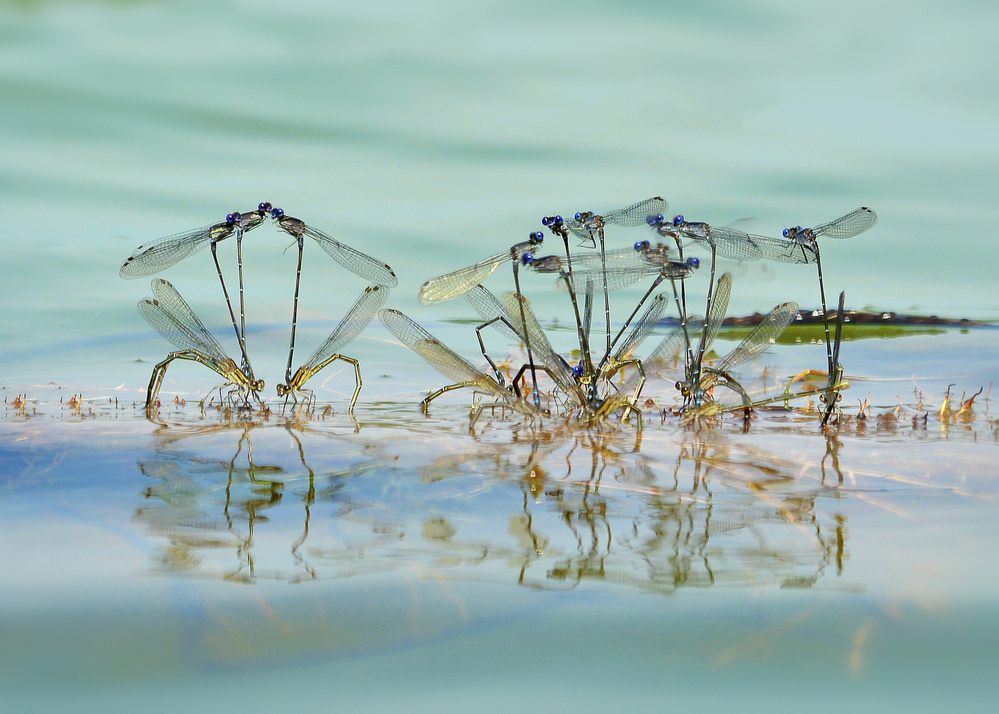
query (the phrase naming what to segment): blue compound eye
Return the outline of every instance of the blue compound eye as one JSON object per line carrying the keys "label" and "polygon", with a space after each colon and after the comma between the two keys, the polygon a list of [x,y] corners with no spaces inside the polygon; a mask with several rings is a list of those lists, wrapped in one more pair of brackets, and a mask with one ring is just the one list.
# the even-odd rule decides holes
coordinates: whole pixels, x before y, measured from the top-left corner
{"label": "blue compound eye", "polygon": [[684,219],[683,215],[679,214],[674,217],[673,221],[673,225],[675,226],[679,226],[683,224],[684,223]]}
{"label": "blue compound eye", "polygon": [[540,231],[531,233],[530,239],[539,242],[543,242],[544,238],[544,234]]}
{"label": "blue compound eye", "polygon": [[639,241],[634,244],[634,249],[637,251],[648,249],[650,247],[650,243],[647,239],[642,241]]}
{"label": "blue compound eye", "polygon": [[535,258],[534,254],[530,253],[526,253],[521,257],[521,261],[523,265],[528,265],[533,262]]}
{"label": "blue compound eye", "polygon": [[689,265],[693,268],[698,268],[700,263],[699,259],[695,257],[690,257],[687,261]]}
{"label": "blue compound eye", "polygon": [[582,213],[578,212],[575,215],[575,220],[577,221],[581,221],[582,219]]}
{"label": "blue compound eye", "polygon": [[547,227],[552,225],[554,221],[554,217],[545,217],[543,218],[542,219],[542,224]]}
{"label": "blue compound eye", "polygon": [[258,205],[258,210],[265,212],[269,212],[272,208],[272,204],[268,202],[263,202]]}
{"label": "blue compound eye", "polygon": [[226,222],[231,223],[238,222],[242,218],[241,214],[237,212],[234,212],[226,215]]}
{"label": "blue compound eye", "polygon": [[278,218],[285,215],[285,211],[281,208],[273,208],[271,211],[272,218]]}
{"label": "blue compound eye", "polygon": [[785,228],[782,233],[783,237],[787,238],[790,237],[791,230],[789,228]]}
{"label": "blue compound eye", "polygon": [[572,368],[572,372],[575,377],[582,377],[584,372],[582,365],[577,365]]}
{"label": "blue compound eye", "polygon": [[554,225],[560,225],[564,222],[562,217],[560,215],[556,215],[554,218]]}

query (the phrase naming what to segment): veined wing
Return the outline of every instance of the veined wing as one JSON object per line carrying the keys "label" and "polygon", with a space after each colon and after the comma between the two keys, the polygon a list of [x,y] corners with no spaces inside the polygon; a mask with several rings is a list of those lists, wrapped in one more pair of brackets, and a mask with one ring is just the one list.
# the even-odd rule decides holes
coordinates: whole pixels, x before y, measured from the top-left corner
{"label": "veined wing", "polygon": [[605,224],[615,224],[630,227],[647,225],[648,218],[668,213],[668,202],[663,197],[653,197],[621,209],[601,215]]}
{"label": "veined wing", "polygon": [[156,299],[144,299],[138,303],[139,311],[146,321],[166,339],[181,350],[195,350],[221,365],[229,359],[220,345],[176,290],[171,283],[161,279],[154,279],[151,284]]}
{"label": "veined wing", "polygon": [[615,353],[615,360],[619,362],[630,357],[636,348],[641,344],[660,322],[666,309],[667,298],[664,293],[656,296],[640,319],[636,322]]}
{"label": "veined wing", "polygon": [[[587,270],[573,271],[573,285],[578,286],[587,281],[592,281],[602,287],[605,275],[607,288],[610,291],[620,290],[640,282],[645,277],[658,275],[662,269],[647,263],[629,268],[608,268],[606,272],[599,270]],[[568,285],[565,277],[559,277],[555,282],[555,288],[561,292],[568,292]]]}
{"label": "veined wing", "polygon": [[721,257],[743,261],[752,261],[760,259],[763,255],[758,242],[764,236],[756,236],[736,229],[723,226],[709,226],[706,232],[706,236],[695,233],[684,232],[683,236],[694,239],[700,245],[714,246],[716,254]]}
{"label": "veined wing", "polygon": [[772,346],[780,336],[795,319],[798,313],[798,304],[789,301],[775,307],[766,315],[761,323],[731,352],[718,362],[712,366],[712,370],[726,373],[757,356]]}
{"label": "veined wing", "polygon": [[223,222],[163,238],[146,245],[141,245],[121,265],[119,273],[123,279],[132,279],[153,275],[202,250],[213,241],[223,240],[235,232],[235,227],[231,224]]}
{"label": "veined wing", "polygon": [[813,235],[817,237],[825,235],[832,238],[841,239],[853,237],[873,227],[878,222],[878,215],[868,207],[861,207],[852,212],[833,221],[816,226],[812,230]]}
{"label": "veined wing", "polygon": [[507,251],[487,258],[475,264],[429,280],[422,285],[419,291],[420,302],[425,305],[434,304],[452,299],[465,293],[480,283],[494,271],[498,266],[512,258],[511,252]]}
{"label": "veined wing", "polygon": [[466,294],[466,299],[476,311],[484,321],[493,321],[492,326],[512,342],[523,342],[524,338],[519,316],[515,320],[507,313],[506,309],[496,296],[482,285],[478,285]]}
{"label": "veined wing", "polygon": [[521,306],[523,308],[524,320],[532,351],[545,366],[551,370],[551,375],[562,391],[569,393],[576,388],[576,384],[571,369],[562,357],[556,354],[534,313],[527,299],[512,292],[504,292],[503,297],[503,305],[513,324],[523,329],[520,317]]}
{"label": "veined wing", "polygon": [[379,319],[392,334],[404,344],[422,357],[438,371],[456,383],[473,383],[477,389],[506,401],[515,399],[514,395],[504,389],[497,383],[447,347],[431,334],[408,317],[396,310],[383,309],[378,312]]}
{"label": "veined wing", "polygon": [[351,272],[369,281],[389,288],[397,286],[398,282],[397,277],[389,265],[363,253],[335,239],[321,231],[305,224],[302,232],[311,238],[329,255],[339,264]]}
{"label": "veined wing", "polygon": [[366,288],[353,305],[345,314],[341,321],[323,344],[319,347],[305,364],[306,368],[313,369],[331,357],[356,338],[370,322],[376,313],[384,304],[388,297],[389,290],[383,286],[374,285]]}
{"label": "veined wing", "polygon": [[718,281],[715,287],[709,312],[704,328],[706,332],[703,343],[704,353],[710,348],[722,326],[726,314],[731,293],[732,281],[732,274],[725,272]]}

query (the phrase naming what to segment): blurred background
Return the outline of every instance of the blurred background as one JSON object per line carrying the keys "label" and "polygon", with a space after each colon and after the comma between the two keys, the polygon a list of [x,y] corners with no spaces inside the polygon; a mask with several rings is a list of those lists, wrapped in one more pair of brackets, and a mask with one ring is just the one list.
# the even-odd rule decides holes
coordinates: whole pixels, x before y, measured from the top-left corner
{"label": "blurred background", "polygon": [[[415,299],[422,281],[496,253],[539,228],[542,215],[589,210],[604,212],[659,194],[688,219],[725,224],[776,236],[785,225],[824,223],[865,204],[881,215],[874,230],[848,241],[827,242],[822,256],[830,295],[846,289],[849,306],[978,319],[999,318],[991,231],[999,219],[993,194],[999,175],[995,33],[999,7],[989,2],[921,3],[663,2],[394,2],[244,1],[54,2],[8,0],[0,4],[0,187],[8,213],[0,228],[0,379],[10,388],[60,378],[90,388],[141,388],[166,345],[140,318],[133,305],[150,292],[147,280],[121,281],[117,267],[141,243],[219,221],[228,212],[271,201],[335,237],[392,264],[401,279],[388,304],[428,324],[473,314],[462,301],[425,309]],[[296,257],[285,235],[267,225],[250,234],[244,244],[250,349],[283,370]],[[364,285],[311,244],[306,246],[301,312],[304,351],[326,335]],[[759,263],[725,266],[736,274],[730,313],[761,311],[787,299],[818,307],[813,268]],[[235,343],[207,251],[163,272],[234,353]],[[543,320],[569,319],[563,296],[535,276],[529,294]],[[608,232],[609,247],[624,247],[649,235],[641,228]],[[222,258],[234,278],[234,245],[221,244]],[[508,270],[488,283],[496,291],[513,287]],[[365,336],[357,351],[376,355],[381,341]]]}

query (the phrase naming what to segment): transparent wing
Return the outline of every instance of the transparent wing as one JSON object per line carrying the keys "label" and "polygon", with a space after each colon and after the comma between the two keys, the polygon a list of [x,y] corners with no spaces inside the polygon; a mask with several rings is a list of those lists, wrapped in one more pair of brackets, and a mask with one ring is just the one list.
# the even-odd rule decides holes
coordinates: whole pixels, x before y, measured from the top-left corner
{"label": "transparent wing", "polygon": [[761,252],[763,258],[778,262],[796,264],[814,264],[817,260],[817,254],[813,247],[804,242],[764,236],[754,236],[755,241]]}
{"label": "transparent wing", "polygon": [[513,400],[514,396],[502,388],[493,380],[444,345],[427,331],[405,315],[395,310],[385,309],[378,312],[379,319],[392,334],[404,344],[422,357],[438,371],[456,383],[473,383],[476,389],[507,401]]}
{"label": "transparent wing", "polygon": [[[524,329],[523,325],[526,324],[526,331],[530,339],[531,350],[534,354],[550,371],[552,377],[562,390],[568,392],[575,388],[575,381],[571,369],[563,359],[555,353],[548,339],[534,313],[527,299],[512,292],[504,292],[503,297],[504,307],[512,322],[520,330]],[[521,323],[521,306],[523,307],[524,323]]]}
{"label": "transparent wing", "polygon": [[491,325],[512,342],[523,342],[524,338],[519,326],[520,321],[519,317],[515,320],[511,319],[502,303],[487,289],[483,285],[478,285],[466,294],[466,299],[472,306],[484,321],[496,320]]}
{"label": "transparent wing", "polygon": [[663,293],[655,297],[643,315],[633,326],[629,333],[623,340],[615,355],[615,360],[620,361],[628,358],[656,327],[662,318],[666,308],[667,298]]}
{"label": "transparent wing", "polygon": [[193,350],[199,352],[220,366],[229,359],[220,345],[171,284],[165,280],[153,279],[152,284],[155,300],[145,299],[138,303],[139,312],[149,324],[171,343],[181,350]]}
{"label": "transparent wing", "polygon": [[766,315],[761,323],[731,352],[724,358],[712,366],[713,370],[726,373],[740,365],[754,358],[772,346],[780,336],[795,319],[798,313],[798,304],[789,301],[775,307]]}
{"label": "transparent wing", "polygon": [[[573,271],[573,285],[579,285],[586,281],[591,281],[602,287],[605,276],[608,291],[614,291],[619,290],[638,283],[645,277],[658,275],[662,270],[648,264],[628,268],[608,268],[606,272],[599,270],[587,270]],[[568,285],[565,277],[559,277],[554,284],[557,290],[564,292],[568,292]]]}
{"label": "transparent wing", "polygon": [[434,304],[452,299],[465,293],[484,280],[502,263],[511,259],[512,254],[508,251],[493,256],[468,267],[428,280],[421,287],[419,291],[420,302],[425,305]]}
{"label": "transparent wing", "polygon": [[376,285],[367,287],[353,305],[345,314],[341,321],[327,339],[314,353],[304,366],[310,369],[314,368],[339,352],[362,332],[388,298],[389,290],[384,287]]}
{"label": "transparent wing", "polygon": [[684,233],[686,237],[692,238],[697,243],[710,248],[713,244],[718,256],[735,260],[746,261],[753,261],[762,258],[762,253],[757,240],[763,236],[757,236],[732,228],[721,226],[709,226],[706,237],[696,234]]}
{"label": "transparent wing", "polygon": [[663,197],[653,197],[619,210],[601,215],[605,224],[614,224],[631,227],[647,225],[647,218],[668,214],[668,203]]}
{"label": "transparent wing", "polygon": [[222,240],[232,234],[235,229],[229,224],[221,223],[166,237],[145,245],[140,246],[121,265],[119,273],[123,279],[133,279],[153,275],[202,250],[212,242]]}
{"label": "transparent wing", "polygon": [[351,272],[373,283],[390,288],[398,285],[398,279],[390,266],[347,245],[340,242],[319,230],[306,225],[302,232],[311,238],[329,255],[339,264]]}
{"label": "transparent wing", "polygon": [[592,232],[596,230],[602,225],[618,225],[631,227],[647,224],[647,218],[651,216],[665,215],[668,211],[668,202],[660,197],[654,197],[629,206],[602,214],[584,213],[579,220],[573,218],[565,221],[566,227],[578,237],[589,241],[592,237]]}
{"label": "transparent wing", "polygon": [[732,277],[731,273],[724,273],[718,281],[712,296],[712,301],[705,326],[706,333],[703,344],[703,351],[707,351],[713,343],[722,326],[726,314],[731,293]]}
{"label": "transparent wing", "polygon": [[[677,363],[686,348],[686,341],[682,326],[676,326],[667,334],[657,346],[646,358],[641,360],[644,372],[647,377],[655,374],[659,374],[668,369],[672,369]],[[636,371],[632,371],[625,382],[623,389],[624,393],[633,393],[642,376]],[[690,323],[699,322],[703,319],[699,316],[693,316],[688,319]]]}
{"label": "transparent wing", "polygon": [[853,237],[873,227],[878,222],[878,216],[874,211],[866,207],[861,207],[852,212],[833,221],[812,228],[813,235],[817,237],[825,235],[832,238],[841,239]]}

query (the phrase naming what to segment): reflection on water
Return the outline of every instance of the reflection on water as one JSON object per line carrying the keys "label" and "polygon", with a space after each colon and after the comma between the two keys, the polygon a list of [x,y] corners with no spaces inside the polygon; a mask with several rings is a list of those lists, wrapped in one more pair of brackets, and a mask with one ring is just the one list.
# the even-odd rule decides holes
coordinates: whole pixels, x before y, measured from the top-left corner
{"label": "reflection on water", "polygon": [[830,436],[819,479],[801,479],[801,464],[752,443],[734,442],[723,434],[703,433],[643,451],[640,437],[623,444],[620,434],[538,432],[513,428],[502,443],[454,435],[416,447],[409,440],[396,456],[391,439],[365,437],[365,430],[337,434],[296,425],[241,424],[192,429],[162,428],[154,435],[151,453],[136,464],[148,481],[133,516],[158,543],[151,568],[157,574],[254,582],[262,578],[297,582],[409,571],[428,577],[517,584],[536,589],[567,590],[586,582],[664,593],[687,587],[778,585],[809,588],[825,575],[841,575],[846,564],[848,527],[836,439]]}

